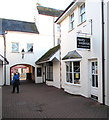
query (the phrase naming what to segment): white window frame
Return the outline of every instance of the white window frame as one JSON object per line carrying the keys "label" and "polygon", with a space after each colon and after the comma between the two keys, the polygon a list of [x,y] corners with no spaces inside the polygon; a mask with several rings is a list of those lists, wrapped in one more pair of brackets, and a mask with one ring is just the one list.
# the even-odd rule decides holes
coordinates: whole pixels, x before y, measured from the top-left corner
{"label": "white window frame", "polygon": [[[83,4],[79,7],[79,17],[81,18],[79,20],[80,20],[80,23],[83,23],[84,21],[86,21],[86,9],[85,9],[85,3]],[[82,16],[84,19],[82,19]],[[84,7],[83,6],[84,6]],[[84,17],[83,16],[84,16]]]}
{"label": "white window frame", "polygon": [[31,44],[33,47],[33,43],[27,43],[27,52],[32,53],[33,53],[34,50],[33,48],[33,51],[29,51],[28,46],[28,44]]}
{"label": "white window frame", "polygon": [[74,29],[75,25],[74,13],[72,13],[69,17],[69,24],[70,30]]}
{"label": "white window frame", "polygon": [[[19,52],[19,43],[17,42],[12,42],[11,47],[12,45],[12,49],[11,49],[13,53],[15,53]],[[14,50],[13,45],[13,44],[17,44],[15,45],[16,47],[18,50]],[[17,45],[18,46],[16,46],[16,45]]]}
{"label": "white window frame", "polygon": [[[68,68],[72,67],[71,70],[73,71],[68,70],[70,71],[67,71],[67,68],[66,69],[66,83],[74,84],[76,85],[80,85],[80,74],[80,70],[79,72],[74,72],[74,62],[79,62],[79,70],[80,68],[80,61],[69,61],[67,62],[66,63],[66,67],[67,67],[67,63],[68,64],[72,65]],[[74,74],[77,73],[79,76],[79,81],[78,79],[79,82],[77,83],[75,83],[76,79],[74,79]],[[68,81],[67,76],[69,74],[73,74],[69,77],[72,77],[71,81],[70,78]]]}

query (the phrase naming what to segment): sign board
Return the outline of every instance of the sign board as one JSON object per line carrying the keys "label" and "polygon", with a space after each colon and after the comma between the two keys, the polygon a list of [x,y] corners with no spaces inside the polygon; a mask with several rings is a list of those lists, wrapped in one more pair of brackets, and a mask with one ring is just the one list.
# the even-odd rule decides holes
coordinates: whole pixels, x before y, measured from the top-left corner
{"label": "sign board", "polygon": [[77,38],[77,48],[88,49],[90,49],[90,38],[78,37]]}

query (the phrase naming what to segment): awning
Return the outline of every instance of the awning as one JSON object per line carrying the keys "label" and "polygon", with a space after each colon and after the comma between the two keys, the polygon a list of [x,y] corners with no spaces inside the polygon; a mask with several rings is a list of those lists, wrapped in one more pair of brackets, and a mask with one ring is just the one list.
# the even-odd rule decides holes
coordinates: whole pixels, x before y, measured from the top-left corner
{"label": "awning", "polygon": [[56,54],[60,48],[60,45],[55,46],[54,48],[52,48],[46,52],[43,56],[36,61],[35,64],[40,64],[54,60],[59,59],[57,58],[58,54],[57,56]]}
{"label": "awning", "polygon": [[0,60],[4,62],[5,62],[4,65],[9,64],[8,60],[0,54]]}
{"label": "awning", "polygon": [[73,59],[79,59],[83,57],[75,50],[73,51],[71,51],[67,53],[67,55],[62,58],[62,60]]}

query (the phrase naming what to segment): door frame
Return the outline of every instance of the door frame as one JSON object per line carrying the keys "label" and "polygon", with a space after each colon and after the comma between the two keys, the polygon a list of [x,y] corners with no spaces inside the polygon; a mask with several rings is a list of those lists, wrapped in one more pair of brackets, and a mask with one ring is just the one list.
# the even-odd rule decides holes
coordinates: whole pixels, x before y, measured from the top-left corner
{"label": "door frame", "polygon": [[[98,100],[98,95],[94,95],[92,94],[92,90],[91,92],[92,88],[92,62],[96,62],[97,61],[98,64],[98,61],[97,57],[96,59],[90,59],[89,62],[89,97],[96,100]],[[99,71],[97,75],[98,75],[98,84],[99,82]],[[97,89],[95,88],[98,94],[98,91],[99,83]],[[93,95],[93,97],[95,98],[92,98],[91,94],[92,95]],[[97,68],[98,66],[98,65],[97,63]]]}

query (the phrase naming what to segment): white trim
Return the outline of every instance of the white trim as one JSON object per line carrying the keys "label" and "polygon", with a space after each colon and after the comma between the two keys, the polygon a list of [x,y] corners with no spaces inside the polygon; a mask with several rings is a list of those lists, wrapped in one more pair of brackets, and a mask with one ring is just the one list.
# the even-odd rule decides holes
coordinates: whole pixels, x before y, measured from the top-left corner
{"label": "white trim", "polygon": [[75,8],[81,5],[82,2],[85,2],[85,0],[76,0],[76,2],[63,14],[56,23],[60,23],[73,11],[74,11]]}
{"label": "white trim", "polygon": [[64,62],[73,61],[81,61],[82,59],[83,58],[79,59],[71,59],[63,60]]}
{"label": "white trim", "polygon": [[81,84],[77,84],[66,82],[64,84],[68,85],[81,87]]}

